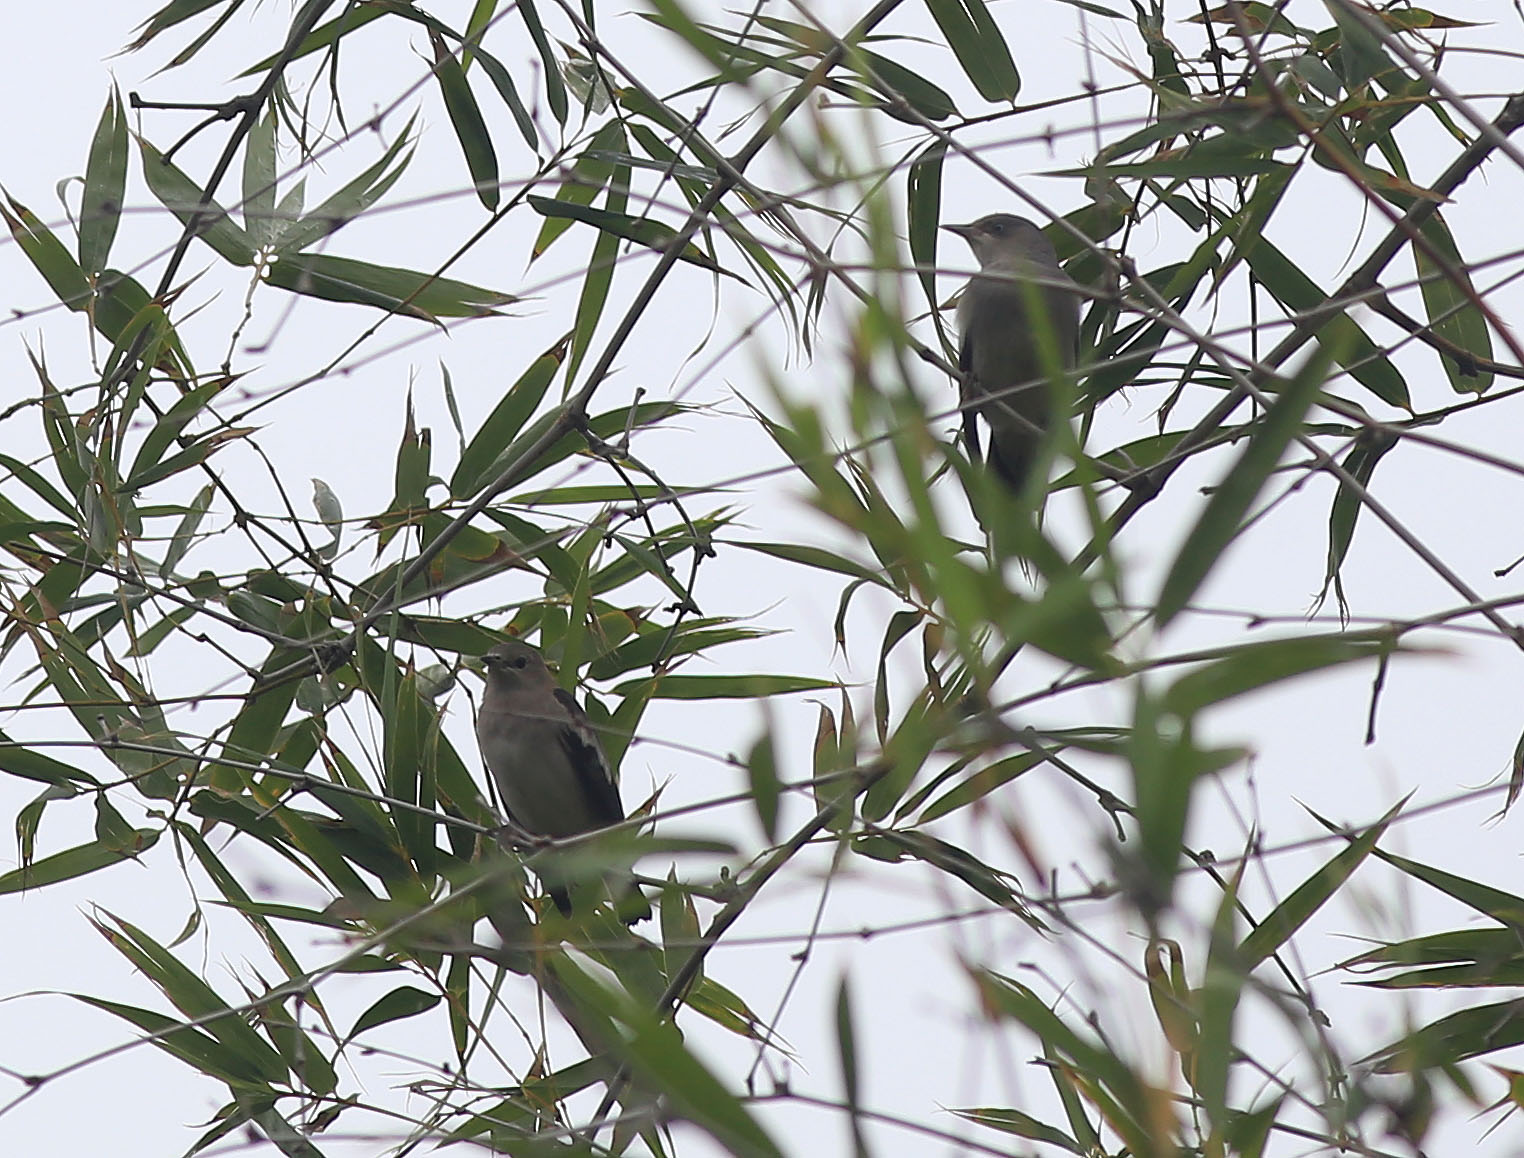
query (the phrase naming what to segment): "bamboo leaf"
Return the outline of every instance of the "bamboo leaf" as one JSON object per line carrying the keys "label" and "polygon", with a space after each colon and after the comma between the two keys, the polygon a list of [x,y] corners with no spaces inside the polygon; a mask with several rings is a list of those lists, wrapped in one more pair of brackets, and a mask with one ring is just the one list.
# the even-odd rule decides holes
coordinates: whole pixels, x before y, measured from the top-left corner
{"label": "bamboo leaf", "polygon": [[1156,608],[1156,618],[1161,627],[1168,625],[1185,606],[1238,534],[1250,507],[1269,478],[1284,451],[1300,429],[1306,413],[1323,384],[1333,353],[1325,346],[1308,359],[1290,382],[1285,383],[1233,467],[1213,492],[1203,512],[1179,550],[1162,587]]}
{"label": "bamboo leaf", "polygon": [[118,92],[114,88],[100,117],[92,142],[85,174],[79,233],[79,264],[86,273],[99,274],[105,270],[123,209],[128,159],[127,118]]}
{"label": "bamboo leaf", "polygon": [[499,307],[517,301],[514,296],[436,275],[324,254],[290,254],[269,266],[266,281],[279,288],[330,301],[365,305],[432,321],[445,317],[479,317],[497,314]]}
{"label": "bamboo leaf", "polygon": [[499,181],[497,157],[486,122],[472,92],[464,70],[446,46],[443,39],[437,32],[430,30],[430,37],[435,55],[434,69],[448,114],[465,157],[478,197],[489,212],[495,211],[499,202]]}

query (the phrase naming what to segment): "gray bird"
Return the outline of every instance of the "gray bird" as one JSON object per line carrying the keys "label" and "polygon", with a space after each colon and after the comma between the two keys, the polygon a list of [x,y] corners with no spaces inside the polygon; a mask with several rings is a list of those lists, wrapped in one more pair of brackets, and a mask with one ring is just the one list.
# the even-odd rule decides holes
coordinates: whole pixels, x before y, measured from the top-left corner
{"label": "gray bird", "polygon": [[1076,362],[1079,321],[1079,287],[1060,269],[1053,244],[1032,220],[997,212],[968,224],[942,227],[966,240],[981,268],[963,291],[957,310],[964,436],[973,460],[981,458],[975,414],[981,415],[990,428],[989,466],[1016,492],[1023,488],[1035,462],[1043,435],[1053,422],[1053,399],[1044,362],[1034,335],[1034,326],[1047,326],[1062,369],[1072,369]]}
{"label": "gray bird", "polygon": [[[555,682],[540,653],[524,642],[512,639],[491,649],[482,659],[486,672],[486,688],[476,719],[476,733],[483,760],[498,787],[511,820],[528,833],[560,840],[622,822],[625,818],[617,785],[592,725],[575,699]],[[651,911],[634,880],[620,880],[613,895],[628,924],[649,916]],[[570,895],[549,864],[541,878],[559,911],[571,914]]]}

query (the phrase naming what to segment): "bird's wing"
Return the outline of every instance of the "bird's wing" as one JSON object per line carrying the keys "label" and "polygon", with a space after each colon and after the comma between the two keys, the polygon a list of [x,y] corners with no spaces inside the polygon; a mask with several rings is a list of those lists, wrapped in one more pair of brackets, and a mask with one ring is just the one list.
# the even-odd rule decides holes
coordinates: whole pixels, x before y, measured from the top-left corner
{"label": "bird's wing", "polygon": [[972,383],[973,376],[971,342],[964,335],[960,341],[958,366],[961,372],[959,391],[963,434],[970,460],[977,464],[982,458],[976,419],[976,408],[969,404],[978,393],[977,386]]}
{"label": "bird's wing", "polygon": [[616,824],[624,820],[622,803],[607,761],[586,714],[571,694],[558,686],[554,693],[557,700],[566,711],[568,719],[560,729],[560,740],[596,825],[600,827]]}

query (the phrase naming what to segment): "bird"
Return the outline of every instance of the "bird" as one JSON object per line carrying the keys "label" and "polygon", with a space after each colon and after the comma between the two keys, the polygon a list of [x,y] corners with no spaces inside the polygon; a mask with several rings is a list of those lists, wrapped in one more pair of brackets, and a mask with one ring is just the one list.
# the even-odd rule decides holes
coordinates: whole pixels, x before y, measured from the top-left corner
{"label": "bird", "polygon": [[1036,326],[1047,327],[1061,369],[1072,370],[1077,360],[1080,290],[1060,267],[1053,244],[1033,221],[1008,213],[994,213],[967,224],[942,227],[966,240],[981,268],[964,289],[958,304],[960,391],[964,436],[974,460],[980,459],[976,413],[990,426],[989,466],[1014,491],[1021,492],[1035,464],[1043,435],[1054,422],[1052,390],[1047,381],[1050,370],[1036,337]]}
{"label": "bird", "polygon": [[[570,693],[558,686],[539,651],[523,641],[512,639],[494,646],[482,658],[487,684],[474,724],[482,759],[499,790],[511,821],[529,834],[563,840],[623,822],[625,815],[615,778],[587,715]],[[633,878],[620,881],[614,894],[621,916],[630,924],[650,916],[651,910]],[[541,878],[558,911],[569,916],[572,910],[569,891],[547,864]]]}

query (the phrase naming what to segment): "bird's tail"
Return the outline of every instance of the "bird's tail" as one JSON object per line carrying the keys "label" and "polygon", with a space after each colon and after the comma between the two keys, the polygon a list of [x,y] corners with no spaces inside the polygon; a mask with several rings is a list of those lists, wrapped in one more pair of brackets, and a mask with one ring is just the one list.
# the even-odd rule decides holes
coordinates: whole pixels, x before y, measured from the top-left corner
{"label": "bird's tail", "polygon": [[624,924],[632,925],[652,917],[653,912],[649,902],[635,879],[631,877],[627,879],[622,893],[611,889],[614,899],[615,911]]}
{"label": "bird's tail", "polygon": [[1036,438],[1024,439],[1007,435],[1003,437],[991,436],[987,463],[1012,491],[1019,494],[1024,488],[1033,468],[1038,448]]}

